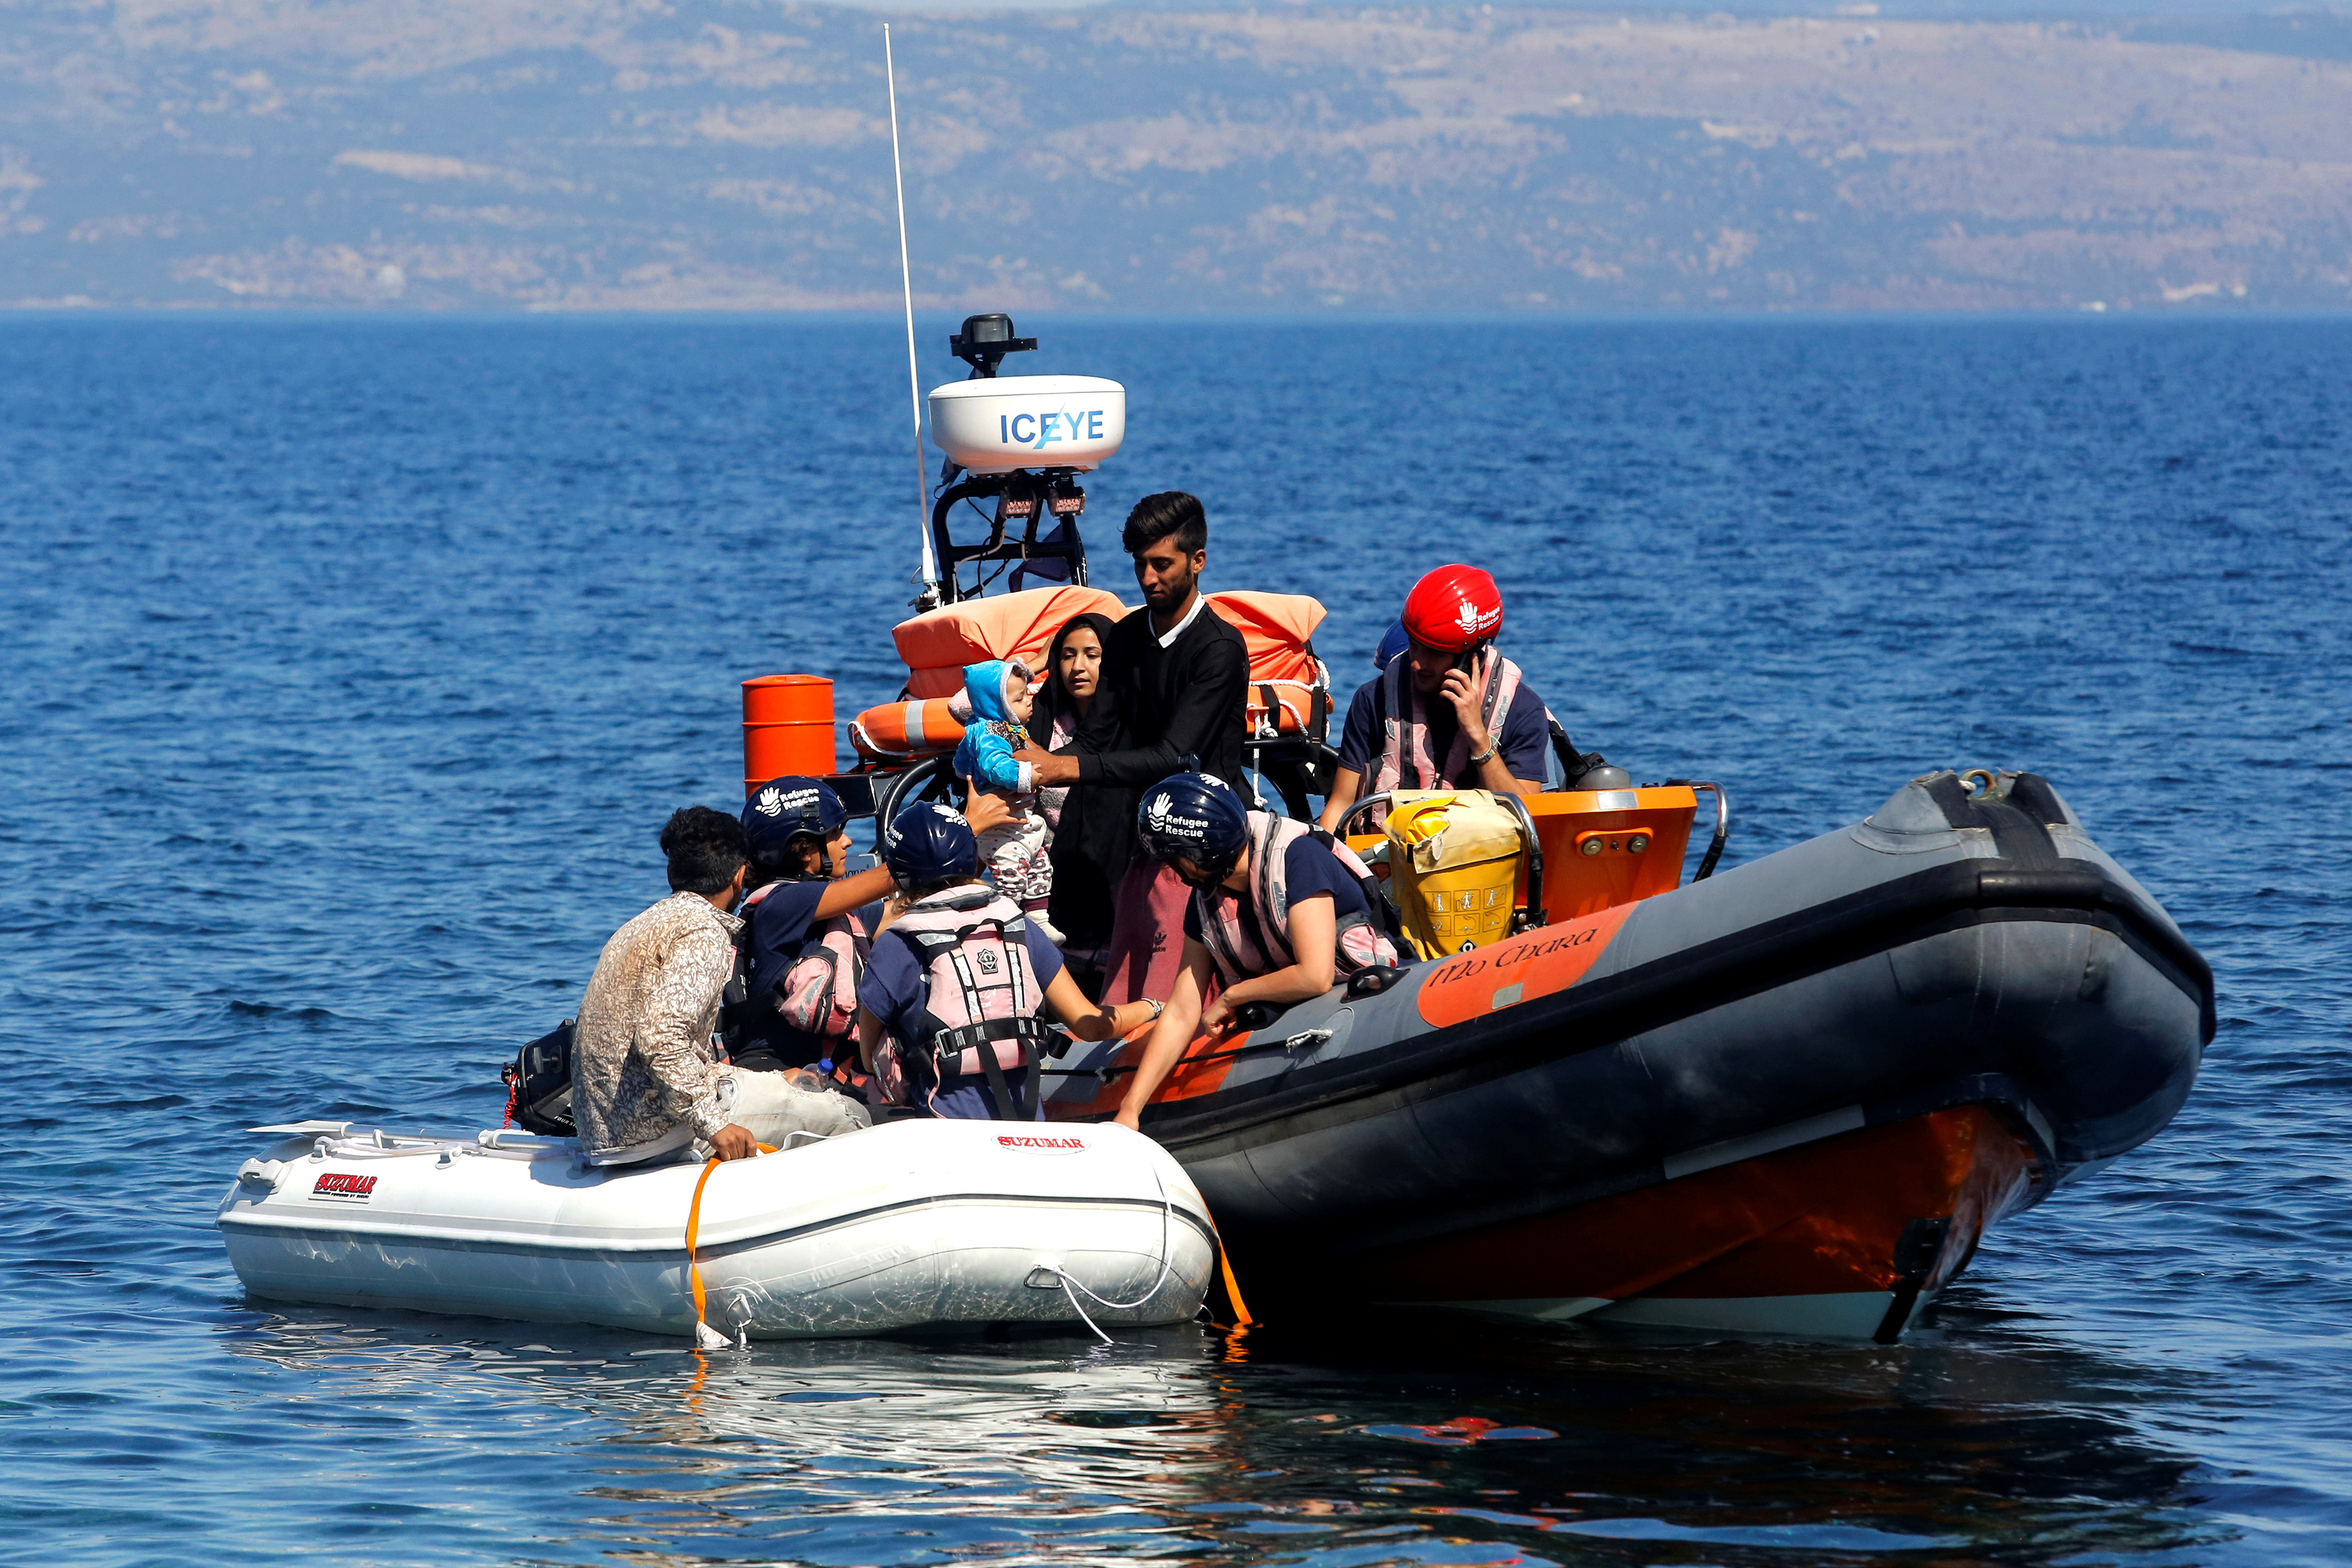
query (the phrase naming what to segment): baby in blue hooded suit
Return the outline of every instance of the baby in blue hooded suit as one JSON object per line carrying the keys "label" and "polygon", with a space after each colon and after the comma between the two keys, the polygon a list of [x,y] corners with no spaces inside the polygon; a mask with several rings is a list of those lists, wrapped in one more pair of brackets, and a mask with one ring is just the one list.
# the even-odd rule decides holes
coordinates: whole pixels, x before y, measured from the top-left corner
{"label": "baby in blue hooded suit", "polygon": [[1050,940],[1062,941],[1045,917],[1054,881],[1049,858],[1050,830],[1037,804],[1033,767],[1015,761],[1015,751],[1029,742],[1025,726],[1033,708],[1031,672],[1024,660],[988,660],[965,667],[963,682],[973,713],[951,762],[954,772],[978,787],[1003,795],[1013,811],[1010,820],[978,836],[982,863],[999,893],[1015,901]]}

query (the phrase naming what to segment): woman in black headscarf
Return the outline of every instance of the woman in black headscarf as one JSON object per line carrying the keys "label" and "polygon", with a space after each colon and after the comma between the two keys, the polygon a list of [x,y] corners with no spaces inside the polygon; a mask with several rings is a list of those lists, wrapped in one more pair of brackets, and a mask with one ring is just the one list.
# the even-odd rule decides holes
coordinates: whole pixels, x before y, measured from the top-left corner
{"label": "woman in black headscarf", "polygon": [[[1113,891],[1131,853],[1133,790],[1091,784],[1040,788],[1039,804],[1054,834],[1049,855],[1055,874],[1048,917],[1061,932],[1066,957],[1081,963],[1108,942],[1113,918]],[[1094,751],[1115,748],[1118,727],[1112,701],[1102,679],[1102,662],[1115,623],[1107,616],[1090,613],[1073,617],[1056,634],[1046,654],[1044,685],[1027,727],[1037,747],[1055,752],[1076,742]]]}

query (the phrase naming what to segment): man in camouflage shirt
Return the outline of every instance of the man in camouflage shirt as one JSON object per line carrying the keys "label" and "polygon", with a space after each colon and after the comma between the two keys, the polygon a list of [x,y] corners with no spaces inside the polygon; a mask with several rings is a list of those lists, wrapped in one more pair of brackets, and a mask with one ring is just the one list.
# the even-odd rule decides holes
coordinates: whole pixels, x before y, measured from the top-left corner
{"label": "man in camouflage shirt", "polygon": [[736,817],[698,805],[674,813],[661,837],[672,893],[624,925],[605,944],[579,1009],[574,1036],[572,1111],[585,1153],[593,1163],[617,1164],[654,1158],[701,1140],[724,1160],[751,1157],[762,1141],[779,1144],[792,1130],[834,1134],[869,1124],[866,1110],[837,1093],[793,1081],[802,1075],[740,1072],[719,1064],[712,1042],[721,999],[734,965],[734,935],[742,923],[730,912],[741,896],[746,869],[745,837]]}

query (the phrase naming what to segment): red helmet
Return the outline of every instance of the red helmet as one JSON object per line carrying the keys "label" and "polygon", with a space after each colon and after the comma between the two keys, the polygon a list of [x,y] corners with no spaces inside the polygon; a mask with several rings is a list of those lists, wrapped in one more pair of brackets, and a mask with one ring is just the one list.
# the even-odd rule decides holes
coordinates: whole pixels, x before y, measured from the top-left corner
{"label": "red helmet", "polygon": [[1407,634],[1424,647],[1458,653],[1496,637],[1503,622],[1503,601],[1495,581],[1486,572],[1463,563],[1437,567],[1420,579],[1409,595],[1401,618]]}

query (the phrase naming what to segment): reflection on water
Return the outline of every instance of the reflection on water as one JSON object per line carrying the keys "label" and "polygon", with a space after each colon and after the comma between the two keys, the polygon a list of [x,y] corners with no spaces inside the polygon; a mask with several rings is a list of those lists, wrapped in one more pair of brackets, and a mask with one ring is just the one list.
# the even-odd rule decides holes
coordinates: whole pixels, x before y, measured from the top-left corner
{"label": "reflection on water", "polygon": [[[439,1440],[467,1474],[449,1484],[530,1500],[505,1523],[561,1554],[605,1552],[644,1562],[788,1560],[830,1564],[926,1563],[962,1556],[1078,1563],[1109,1556],[1300,1564],[1767,1562],[2155,1560],[2229,1536],[2189,1513],[2197,1462],[2134,1429],[2137,1401],[2196,1397],[2191,1381],[1980,1322],[1964,1338],[1930,1331],[1903,1347],[1835,1350],[1597,1331],[1521,1331],[1437,1317],[1394,1317],[1291,1332],[1168,1330],[1097,1347],[1066,1340],[772,1343],[709,1358],[637,1337],[298,1311],[254,1315],[222,1333],[234,1355],[272,1372],[256,1389],[299,1424],[397,1450],[415,1493],[378,1506],[444,1513],[430,1451]],[[523,1437],[484,1457],[480,1427]]]}

